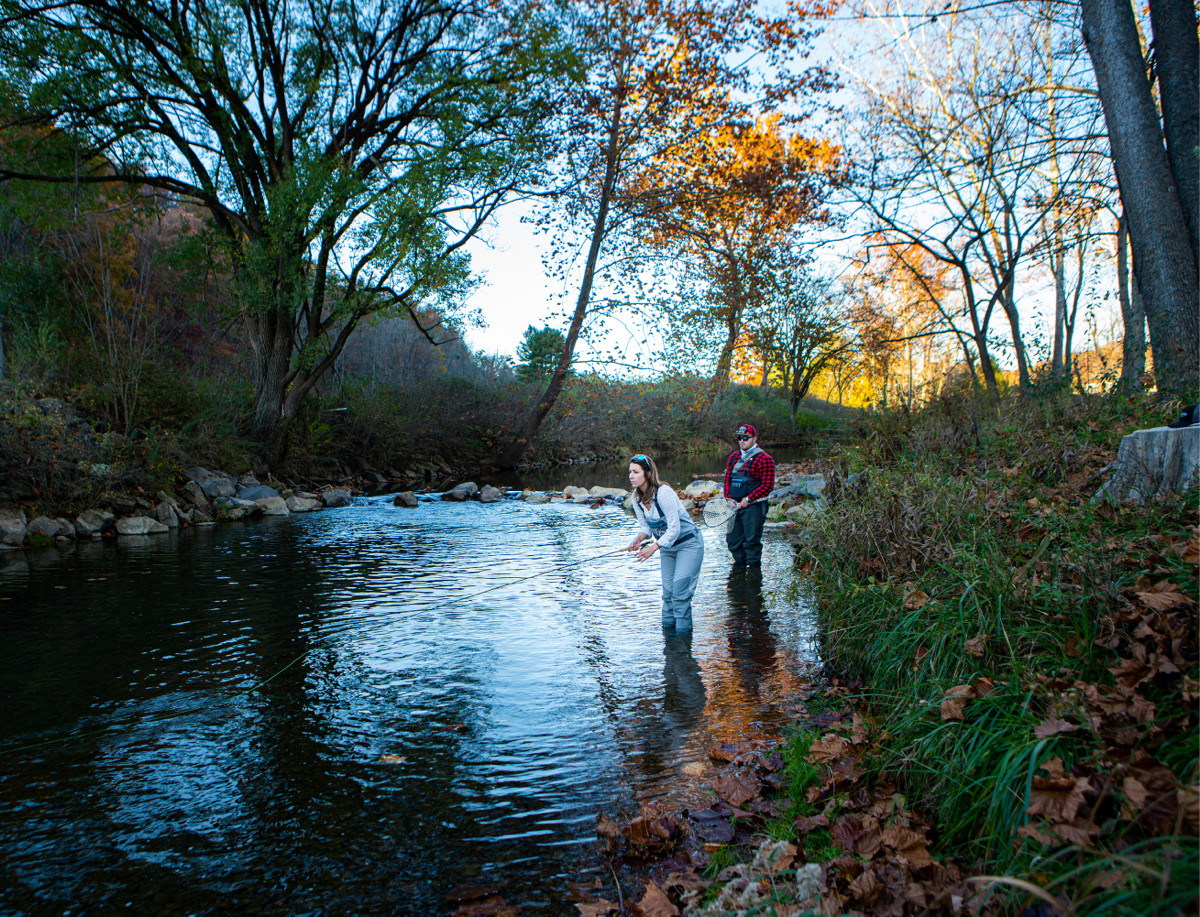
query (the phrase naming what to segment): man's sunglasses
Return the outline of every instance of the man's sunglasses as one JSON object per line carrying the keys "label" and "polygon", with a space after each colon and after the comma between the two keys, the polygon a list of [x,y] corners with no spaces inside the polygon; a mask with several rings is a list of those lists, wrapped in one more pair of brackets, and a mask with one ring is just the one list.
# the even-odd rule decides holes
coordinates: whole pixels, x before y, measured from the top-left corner
{"label": "man's sunglasses", "polygon": [[738,435],[736,439],[740,441],[747,440],[754,438],[750,435]]}

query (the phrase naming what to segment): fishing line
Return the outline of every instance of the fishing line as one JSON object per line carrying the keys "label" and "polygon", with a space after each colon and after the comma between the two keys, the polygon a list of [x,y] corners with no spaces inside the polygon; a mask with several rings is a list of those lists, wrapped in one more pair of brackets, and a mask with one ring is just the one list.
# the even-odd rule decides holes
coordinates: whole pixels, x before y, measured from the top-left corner
{"label": "fishing line", "polygon": [[[330,637],[313,644],[268,677],[250,687],[221,700],[212,702],[191,710],[166,712],[156,718],[144,717],[140,722],[157,725],[175,718],[198,715],[246,697],[266,686],[314,651],[329,648],[394,624],[393,619],[346,634]],[[626,553],[625,547],[576,561],[561,564],[463,596],[458,596],[421,609],[422,612],[430,612],[458,603],[469,601],[484,595],[543,576],[621,554]],[[112,732],[111,726],[83,732],[74,732],[62,737],[0,750],[0,756],[59,744],[75,739],[87,738]]]}

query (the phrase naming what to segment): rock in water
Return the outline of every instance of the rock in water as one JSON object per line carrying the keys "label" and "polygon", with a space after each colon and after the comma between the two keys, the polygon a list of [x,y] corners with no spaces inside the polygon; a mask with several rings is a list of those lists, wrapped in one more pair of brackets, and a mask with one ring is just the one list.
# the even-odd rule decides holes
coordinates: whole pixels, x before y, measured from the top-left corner
{"label": "rock in water", "polygon": [[143,516],[120,518],[116,524],[116,530],[121,536],[141,535],[167,533],[169,530],[167,526],[154,519]]}
{"label": "rock in water", "polygon": [[332,508],[348,506],[352,503],[352,499],[350,495],[347,491],[339,489],[335,489],[323,493],[320,498],[326,507]]}
{"label": "rock in water", "polygon": [[22,546],[26,533],[26,518],[23,509],[0,508],[0,543],[15,546]]}

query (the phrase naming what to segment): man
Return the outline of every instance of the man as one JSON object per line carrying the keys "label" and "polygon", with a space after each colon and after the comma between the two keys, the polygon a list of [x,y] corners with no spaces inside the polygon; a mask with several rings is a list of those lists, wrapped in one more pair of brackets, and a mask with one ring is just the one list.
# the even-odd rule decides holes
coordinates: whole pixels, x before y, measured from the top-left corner
{"label": "man", "polygon": [[757,445],[757,429],[749,423],[739,427],[736,435],[739,448],[729,456],[724,476],[723,492],[726,499],[738,507],[726,539],[735,566],[758,567],[761,563],[762,546],[761,538],[768,507],[767,499],[773,488],[775,476],[775,461]]}

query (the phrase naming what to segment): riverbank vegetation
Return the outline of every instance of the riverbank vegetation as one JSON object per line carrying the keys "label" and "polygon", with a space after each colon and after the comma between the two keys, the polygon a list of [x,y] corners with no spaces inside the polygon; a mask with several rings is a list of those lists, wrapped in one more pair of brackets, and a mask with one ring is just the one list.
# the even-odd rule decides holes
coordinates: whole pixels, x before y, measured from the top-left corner
{"label": "riverbank vegetation", "polygon": [[[937,853],[996,878],[994,892],[1008,912],[1047,907],[1068,914],[1173,914],[1194,911],[1198,871],[1197,566],[1200,561],[1196,488],[1138,504],[1091,503],[1121,433],[1170,420],[1178,405],[1146,399],[1064,396],[984,402],[947,399],[922,412],[878,414],[863,425],[858,448],[840,459],[828,514],[813,521],[798,589],[814,591],[824,632],[824,654],[831,676],[859,688],[851,693],[875,732],[868,768],[897,785],[932,821]],[[855,470],[865,472],[858,488],[837,488]]]}

